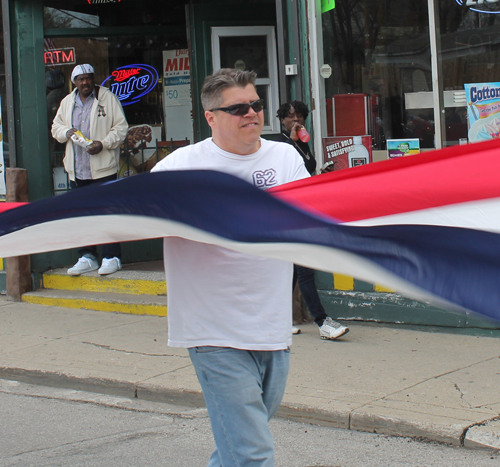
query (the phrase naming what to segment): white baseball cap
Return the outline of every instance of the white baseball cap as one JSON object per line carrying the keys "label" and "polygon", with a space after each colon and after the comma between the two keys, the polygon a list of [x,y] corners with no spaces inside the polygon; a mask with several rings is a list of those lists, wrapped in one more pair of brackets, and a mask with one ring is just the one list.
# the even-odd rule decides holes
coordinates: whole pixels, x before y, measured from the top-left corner
{"label": "white baseball cap", "polygon": [[80,75],[85,74],[94,74],[94,68],[89,64],[83,64],[81,65],[77,65],[73,70],[71,76],[71,80],[74,84],[75,82],[75,78]]}

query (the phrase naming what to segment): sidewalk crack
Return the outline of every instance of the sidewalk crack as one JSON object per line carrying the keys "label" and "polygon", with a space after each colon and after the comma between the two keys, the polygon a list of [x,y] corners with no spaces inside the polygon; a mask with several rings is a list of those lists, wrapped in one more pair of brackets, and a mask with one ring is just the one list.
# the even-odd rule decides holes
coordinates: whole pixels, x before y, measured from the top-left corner
{"label": "sidewalk crack", "polygon": [[469,408],[474,408],[465,398],[465,394],[460,388],[457,383],[454,383],[454,385],[455,389],[459,392],[460,396],[460,400],[464,402],[467,406]]}
{"label": "sidewalk crack", "polygon": [[500,358],[499,356],[496,356],[489,358],[472,363],[468,365],[445,372],[441,374],[435,375],[417,382],[417,383],[411,385],[400,389],[384,396],[380,398],[375,399],[374,401],[379,401],[391,396],[400,392],[409,390],[429,381],[435,380],[444,376],[450,375],[457,372],[474,366],[482,363],[494,360]]}
{"label": "sidewalk crack", "polygon": [[130,354],[135,354],[147,356],[168,357],[176,357],[184,359],[189,357],[183,355],[161,354],[151,353],[120,349],[111,347],[111,346],[82,341],[82,344],[90,345],[107,350],[125,353]]}

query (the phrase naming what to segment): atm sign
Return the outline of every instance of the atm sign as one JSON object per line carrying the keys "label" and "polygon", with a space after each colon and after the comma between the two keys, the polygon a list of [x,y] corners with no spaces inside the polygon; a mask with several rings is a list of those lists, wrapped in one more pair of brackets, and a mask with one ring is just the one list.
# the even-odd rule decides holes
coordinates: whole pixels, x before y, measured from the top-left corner
{"label": "atm sign", "polygon": [[45,50],[44,57],[45,65],[50,65],[55,66],[60,65],[75,64],[76,62],[75,48],[63,48],[61,49],[53,49]]}

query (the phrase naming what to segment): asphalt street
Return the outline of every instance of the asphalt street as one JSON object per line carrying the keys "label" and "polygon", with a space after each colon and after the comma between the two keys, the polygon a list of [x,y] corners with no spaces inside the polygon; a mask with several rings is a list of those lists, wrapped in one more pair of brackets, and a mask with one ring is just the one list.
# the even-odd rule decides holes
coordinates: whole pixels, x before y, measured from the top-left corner
{"label": "asphalt street", "polygon": [[[0,467],[7,467],[116,467],[136,467],[140,465],[178,467],[205,466],[213,446],[213,442],[206,410],[138,400],[87,392],[25,384],[14,381],[0,380],[0,411],[3,415],[0,430]],[[271,422],[276,444],[276,467],[382,467],[393,466],[486,467],[499,465],[500,455],[492,450],[474,450],[407,438],[394,437],[326,427],[276,419]]]}

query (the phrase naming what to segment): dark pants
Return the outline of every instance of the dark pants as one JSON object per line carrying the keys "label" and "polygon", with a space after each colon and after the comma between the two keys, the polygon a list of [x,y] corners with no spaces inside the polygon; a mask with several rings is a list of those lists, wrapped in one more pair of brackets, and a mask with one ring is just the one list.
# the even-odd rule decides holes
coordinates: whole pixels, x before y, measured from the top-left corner
{"label": "dark pants", "polygon": [[[110,181],[116,180],[118,175],[114,174],[109,176],[98,179],[92,180],[82,180],[75,178],[75,181],[70,181],[70,185],[71,189],[75,189],[85,187],[91,185],[104,183]],[[121,248],[120,243],[113,243],[111,244],[106,244],[102,245],[102,257],[109,259],[115,257],[121,259]],[[98,258],[97,250],[96,246],[87,246],[79,249],[78,252],[80,257],[86,255],[90,255],[97,260]]]}
{"label": "dark pants", "polygon": [[298,265],[294,265],[293,287],[295,288],[298,279],[299,288],[309,310],[318,326],[322,326],[324,321],[328,317],[321,303],[315,283],[315,270]]}

